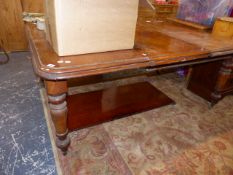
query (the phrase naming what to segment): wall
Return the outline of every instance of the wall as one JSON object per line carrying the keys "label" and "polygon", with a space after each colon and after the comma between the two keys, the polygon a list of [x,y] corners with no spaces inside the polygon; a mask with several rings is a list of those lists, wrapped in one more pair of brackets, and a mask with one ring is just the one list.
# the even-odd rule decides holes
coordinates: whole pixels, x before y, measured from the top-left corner
{"label": "wall", "polygon": [[7,51],[23,51],[28,50],[28,48],[27,41],[24,29],[24,23],[22,20],[22,13],[23,11],[30,12],[43,13],[44,9],[44,0],[0,0],[0,26],[1,24],[0,31],[0,42]]}
{"label": "wall", "polygon": [[0,26],[1,24],[0,31],[0,42],[7,51],[19,51],[26,50],[27,48],[27,41],[25,35],[24,28],[24,24],[22,20],[22,9],[20,0],[0,0]]}

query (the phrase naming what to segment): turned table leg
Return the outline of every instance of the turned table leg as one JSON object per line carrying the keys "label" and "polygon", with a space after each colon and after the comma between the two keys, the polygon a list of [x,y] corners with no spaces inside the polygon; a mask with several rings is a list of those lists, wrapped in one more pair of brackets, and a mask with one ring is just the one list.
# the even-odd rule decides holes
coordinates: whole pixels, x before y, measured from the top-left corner
{"label": "turned table leg", "polygon": [[70,138],[68,137],[67,118],[67,107],[66,98],[68,89],[67,86],[67,82],[65,81],[45,81],[45,84],[47,92],[49,103],[50,111],[55,128],[56,132],[56,144],[58,148],[60,148],[64,155],[65,153],[66,155],[68,147],[70,143]]}
{"label": "turned table leg", "polygon": [[211,94],[212,101],[211,102],[211,106],[212,106],[218,102],[222,97],[221,92],[224,91],[225,87],[226,87],[226,83],[228,82],[232,73],[233,61],[233,59],[229,59],[225,61],[224,61],[221,68],[220,69],[219,73],[218,74],[217,82],[215,87],[215,91]]}

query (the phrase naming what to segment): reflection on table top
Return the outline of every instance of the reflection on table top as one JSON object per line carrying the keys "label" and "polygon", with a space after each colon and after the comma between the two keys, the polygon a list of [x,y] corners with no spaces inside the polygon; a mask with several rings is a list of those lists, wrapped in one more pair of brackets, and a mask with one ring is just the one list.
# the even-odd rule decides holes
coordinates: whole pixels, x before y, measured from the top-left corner
{"label": "reflection on table top", "polygon": [[35,71],[40,76],[46,79],[65,79],[79,77],[83,76],[100,74],[129,69],[141,68],[158,66],[183,62],[191,60],[211,57],[212,53],[233,50],[233,41],[214,37],[210,33],[196,30],[166,21],[155,20],[149,17],[148,14],[140,13],[138,20],[135,42],[135,48],[131,50],[126,50],[80,55],[60,57],[55,53],[45,38],[45,33],[36,29],[36,27],[32,24],[26,24],[27,32],[32,52],[33,52],[33,63]]}

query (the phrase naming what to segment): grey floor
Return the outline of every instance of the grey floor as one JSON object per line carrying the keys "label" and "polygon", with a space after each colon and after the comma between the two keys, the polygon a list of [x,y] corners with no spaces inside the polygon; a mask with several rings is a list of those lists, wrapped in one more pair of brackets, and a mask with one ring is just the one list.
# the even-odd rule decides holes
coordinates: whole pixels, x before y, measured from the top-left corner
{"label": "grey floor", "polygon": [[5,65],[0,65],[0,175],[52,175],[57,174],[51,145],[41,102],[39,91],[40,87],[35,80],[36,79],[33,71],[31,61],[27,58],[30,53],[23,52],[11,54],[11,58],[9,63]]}

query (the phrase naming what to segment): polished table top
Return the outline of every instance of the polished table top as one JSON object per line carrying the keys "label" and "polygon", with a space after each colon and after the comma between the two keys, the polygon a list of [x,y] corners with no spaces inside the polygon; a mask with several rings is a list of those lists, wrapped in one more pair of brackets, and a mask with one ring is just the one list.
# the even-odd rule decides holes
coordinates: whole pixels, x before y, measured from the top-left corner
{"label": "polished table top", "polygon": [[52,80],[59,80],[101,74],[130,69],[153,67],[185,62],[192,60],[208,58],[227,53],[233,51],[233,41],[214,37],[210,33],[196,30],[166,21],[154,20],[143,16],[139,16],[137,27],[135,43],[135,48],[131,50],[125,50],[109,52],[60,57],[54,52],[45,37],[45,33],[36,29],[36,26],[32,24],[27,24],[26,27],[32,53],[33,53],[33,63],[34,69],[39,76],[45,79]]}

